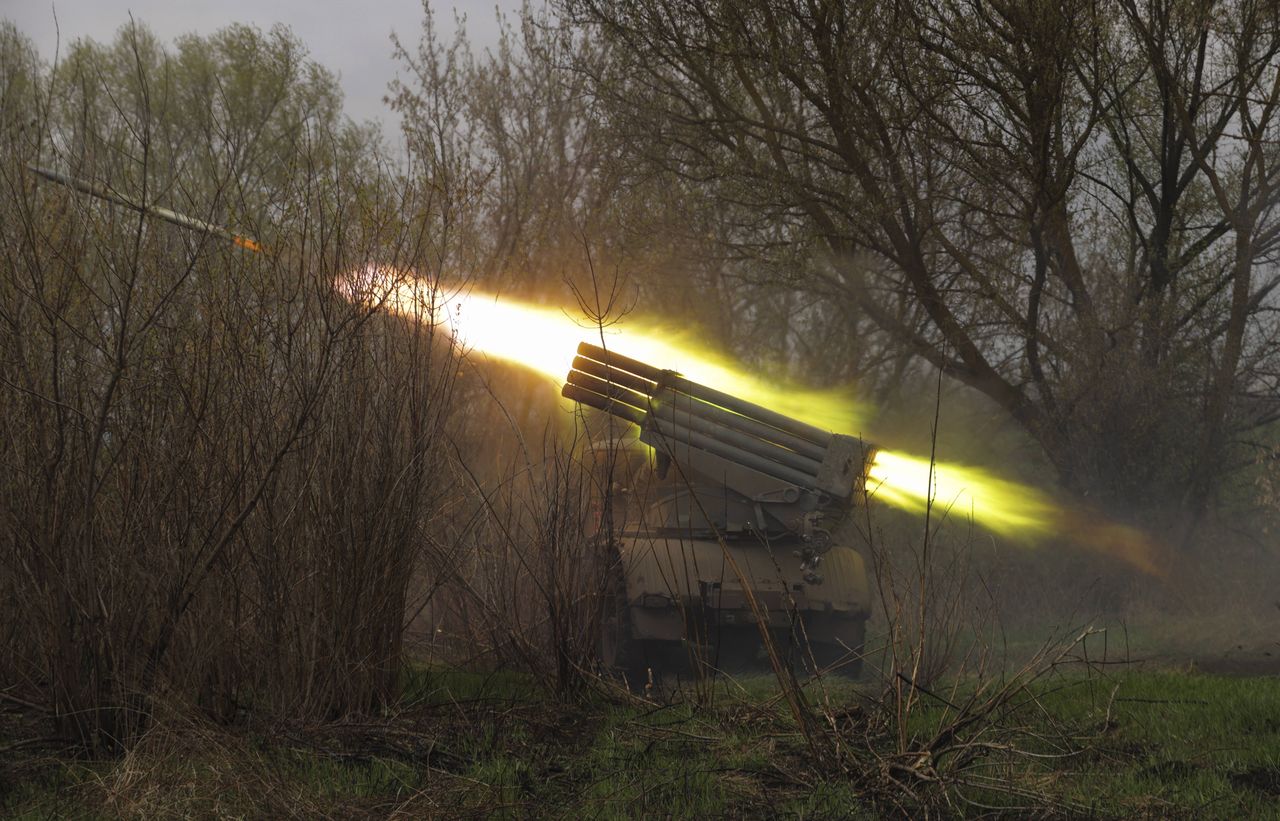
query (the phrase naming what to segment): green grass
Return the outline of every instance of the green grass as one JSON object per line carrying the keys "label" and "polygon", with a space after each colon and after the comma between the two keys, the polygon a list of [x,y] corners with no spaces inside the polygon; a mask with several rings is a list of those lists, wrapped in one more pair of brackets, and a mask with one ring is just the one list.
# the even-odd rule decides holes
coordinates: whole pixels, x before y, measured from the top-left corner
{"label": "green grass", "polygon": [[[818,767],[766,677],[719,687],[710,705],[646,706],[592,698],[566,704],[548,699],[524,676],[419,671],[407,681],[407,708],[383,719],[316,727],[158,731],[126,758],[91,762],[35,754],[0,763],[0,815],[24,818],[75,817],[309,816],[384,817],[397,811],[416,817],[524,817],[535,815],[603,818],[780,816],[829,818],[876,817],[894,808],[884,795],[868,794],[856,770]],[[1073,737],[1073,754],[1059,758],[993,754],[975,770],[1034,794],[1044,808],[1082,807],[1101,817],[1280,817],[1280,678],[1220,678],[1187,672],[1125,669],[1114,675],[1074,673],[1041,683],[1002,726],[1021,751],[1050,753],[1061,733]],[[1021,801],[1004,792],[971,785],[956,789],[959,800],[1004,806],[1008,817],[1019,817]],[[927,698],[909,726],[919,738],[929,737],[944,712]],[[855,687],[828,687],[824,702],[836,708],[864,700]]]}
{"label": "green grass", "polygon": [[[1175,672],[1140,672],[1093,680],[1047,695],[1043,701],[1050,712],[1085,726],[1097,725],[1100,737],[1093,750],[1074,766],[1074,778],[1064,779],[1065,793],[1081,802],[1106,807],[1158,810],[1163,806],[1185,810],[1199,817],[1239,818],[1280,817],[1280,679],[1269,677],[1230,678]],[[1105,726],[1107,704],[1111,710],[1110,724]]]}

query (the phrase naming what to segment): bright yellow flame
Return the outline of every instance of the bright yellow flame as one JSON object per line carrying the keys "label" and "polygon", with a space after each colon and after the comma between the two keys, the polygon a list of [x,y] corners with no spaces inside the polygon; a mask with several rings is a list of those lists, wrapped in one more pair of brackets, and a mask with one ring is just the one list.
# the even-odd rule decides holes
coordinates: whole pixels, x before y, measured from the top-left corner
{"label": "bright yellow flame", "polygon": [[983,469],[929,460],[878,449],[867,475],[867,490],[872,497],[903,509],[922,513],[931,505],[935,514],[969,518],[986,529],[1008,537],[1027,538],[1044,535],[1052,531],[1059,510],[1044,494],[1030,487],[994,477]]}
{"label": "bright yellow flame", "polygon": [[1057,536],[1067,538],[1080,546],[1118,558],[1149,574],[1164,577],[1167,564],[1160,548],[1143,532],[1084,510],[1059,505],[1038,489],[995,477],[983,469],[945,462],[936,462],[881,449],[875,452],[867,476],[867,490],[870,497],[909,511],[923,514],[930,505],[934,515],[971,521],[985,529],[1011,539],[1031,542]]}
{"label": "bright yellow flame", "polygon": [[590,334],[562,311],[483,294],[477,291],[451,291],[406,272],[385,268],[370,268],[350,275],[338,283],[338,290],[351,300],[444,327],[461,348],[490,357],[522,365],[558,381],[567,374],[578,343]]}
{"label": "bright yellow flame", "polygon": [[675,370],[694,382],[705,384],[827,430],[858,430],[858,405],[847,392],[809,390],[744,374],[729,357],[717,356],[683,329],[663,329],[662,324],[628,315],[625,322],[602,327],[583,316],[474,290],[450,292],[411,275],[387,269],[369,269],[340,282],[340,290],[349,298],[444,325],[464,349],[532,369],[559,384],[565,380],[580,342],[589,342],[659,367]]}
{"label": "bright yellow flame", "polygon": [[[471,290],[450,292],[406,272],[371,267],[341,280],[337,287],[349,299],[445,327],[462,348],[529,368],[560,384],[568,374],[579,342],[590,341],[631,357],[679,372],[690,379],[828,430],[857,435],[860,427],[859,407],[845,392],[807,390],[747,375],[731,359],[710,353],[684,330],[662,330],[660,325],[629,315],[626,328],[616,324],[603,329],[583,316]],[[867,475],[867,492],[874,498],[905,510],[923,513],[930,504],[937,515],[959,516],[1002,536],[1023,540],[1036,540],[1055,535],[1071,536],[1085,546],[1117,556],[1147,572],[1160,574],[1156,547],[1137,530],[1058,505],[1039,490],[993,476],[983,469],[929,460],[877,449]]]}

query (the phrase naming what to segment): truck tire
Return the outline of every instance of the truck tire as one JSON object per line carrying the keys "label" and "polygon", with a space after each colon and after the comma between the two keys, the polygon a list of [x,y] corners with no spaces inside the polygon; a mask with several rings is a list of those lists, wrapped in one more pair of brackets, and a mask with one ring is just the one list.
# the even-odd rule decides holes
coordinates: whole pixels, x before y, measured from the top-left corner
{"label": "truck tire", "polygon": [[[826,642],[812,642],[809,648],[812,658],[811,664],[816,665],[815,673],[822,673],[852,680],[860,677],[862,669],[861,647],[849,649],[839,644]],[[806,657],[806,667],[810,664]]]}
{"label": "truck tire", "polygon": [[606,576],[604,588],[600,596],[598,658],[603,671],[621,678],[625,685],[633,691],[642,691],[648,680],[648,652],[645,643],[634,638],[632,629],[625,577],[625,565],[615,545],[605,554]]}

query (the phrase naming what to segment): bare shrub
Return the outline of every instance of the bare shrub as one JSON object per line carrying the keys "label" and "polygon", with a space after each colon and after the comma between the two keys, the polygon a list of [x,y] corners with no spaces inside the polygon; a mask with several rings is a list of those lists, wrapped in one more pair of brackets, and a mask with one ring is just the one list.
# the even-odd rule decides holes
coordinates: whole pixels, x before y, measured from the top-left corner
{"label": "bare shrub", "polygon": [[[421,229],[407,230],[397,215],[431,204],[400,202],[364,131],[338,121],[333,80],[301,57],[299,45],[285,34],[230,28],[207,41],[185,40],[176,58],[133,25],[110,48],[83,43],[43,83],[36,128],[4,135],[3,275],[0,279],[0,413],[8,430],[0,443],[0,578],[4,578],[4,623],[24,626],[9,636],[3,682],[45,705],[62,735],[93,749],[126,746],[148,727],[156,697],[198,702],[225,720],[252,706],[312,715],[370,709],[395,693],[410,570],[441,484],[442,437],[454,367],[453,350],[434,342],[431,324],[387,318],[335,291],[335,276],[372,263],[411,265],[431,250]],[[139,203],[172,205],[203,219],[251,227],[267,247],[259,254],[37,180],[24,166],[37,160],[116,189]]]}
{"label": "bare shrub", "polygon": [[529,670],[555,692],[567,695],[579,689],[594,667],[601,617],[600,595],[616,567],[607,550],[613,524],[608,521],[607,494],[613,447],[594,447],[582,427],[575,427],[575,434],[564,441],[558,431],[548,434],[538,456],[501,479],[498,492],[486,488],[477,477],[472,477],[479,505],[476,525],[468,535],[469,556],[459,567],[457,584],[467,592],[458,602],[471,633],[496,661]]}

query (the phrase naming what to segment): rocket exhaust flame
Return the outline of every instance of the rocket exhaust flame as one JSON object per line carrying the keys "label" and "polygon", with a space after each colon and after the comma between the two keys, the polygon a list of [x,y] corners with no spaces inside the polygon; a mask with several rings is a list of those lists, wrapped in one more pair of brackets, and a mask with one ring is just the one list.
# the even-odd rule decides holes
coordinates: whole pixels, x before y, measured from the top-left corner
{"label": "rocket exhaust flame", "polygon": [[1157,559],[1160,550],[1142,531],[1057,503],[1041,490],[997,477],[981,468],[930,460],[882,449],[876,452],[868,470],[866,484],[868,497],[920,515],[929,509],[934,517],[967,519],[989,531],[1014,541],[1030,544],[1057,536],[1065,537],[1083,547],[1119,558],[1148,574],[1164,577],[1165,569]]}
{"label": "rocket exhaust flame", "polygon": [[867,476],[867,488],[869,495],[900,508],[921,513],[931,504],[936,515],[948,514],[972,519],[988,530],[1010,538],[1025,539],[1048,535],[1054,526],[1056,507],[1045,495],[1030,487],[994,477],[982,469],[934,461],[880,449],[875,455]]}
{"label": "rocket exhaust flame", "polygon": [[[579,342],[587,341],[623,350],[630,356],[677,370],[686,377],[826,430],[857,428],[858,403],[846,392],[809,390],[749,376],[731,358],[715,355],[707,347],[689,339],[687,331],[664,328],[662,324],[629,315],[625,328],[614,325],[603,328],[580,314],[485,293],[474,289],[450,289],[400,271],[372,267],[346,276],[336,287],[349,299],[369,305],[378,305],[395,313],[431,321],[447,329],[462,348],[477,354],[528,368],[559,384],[571,368]],[[639,330],[640,325],[652,329],[646,333]]]}
{"label": "rocket exhaust flame", "polygon": [[[661,363],[688,379],[823,430],[857,436],[856,404],[846,394],[798,390],[746,376],[730,359],[712,355],[704,347],[680,341],[678,334],[646,333],[635,328],[643,323],[632,317],[625,328],[602,327],[558,309],[524,303],[472,290],[447,294],[437,286],[403,272],[371,268],[340,280],[338,290],[353,301],[444,326],[461,347],[492,358],[524,366],[560,384],[571,370],[578,369],[580,380],[606,381],[609,373],[591,374],[591,362],[574,361],[581,342],[599,344],[639,360]],[[964,518],[996,534],[1028,545],[1055,536],[1066,536],[1086,547],[1115,556],[1148,573],[1162,575],[1153,543],[1141,532],[1059,504],[1038,489],[994,476],[986,470],[917,457],[876,447],[864,481],[868,497],[911,512]],[[567,396],[582,390],[568,385]]]}

